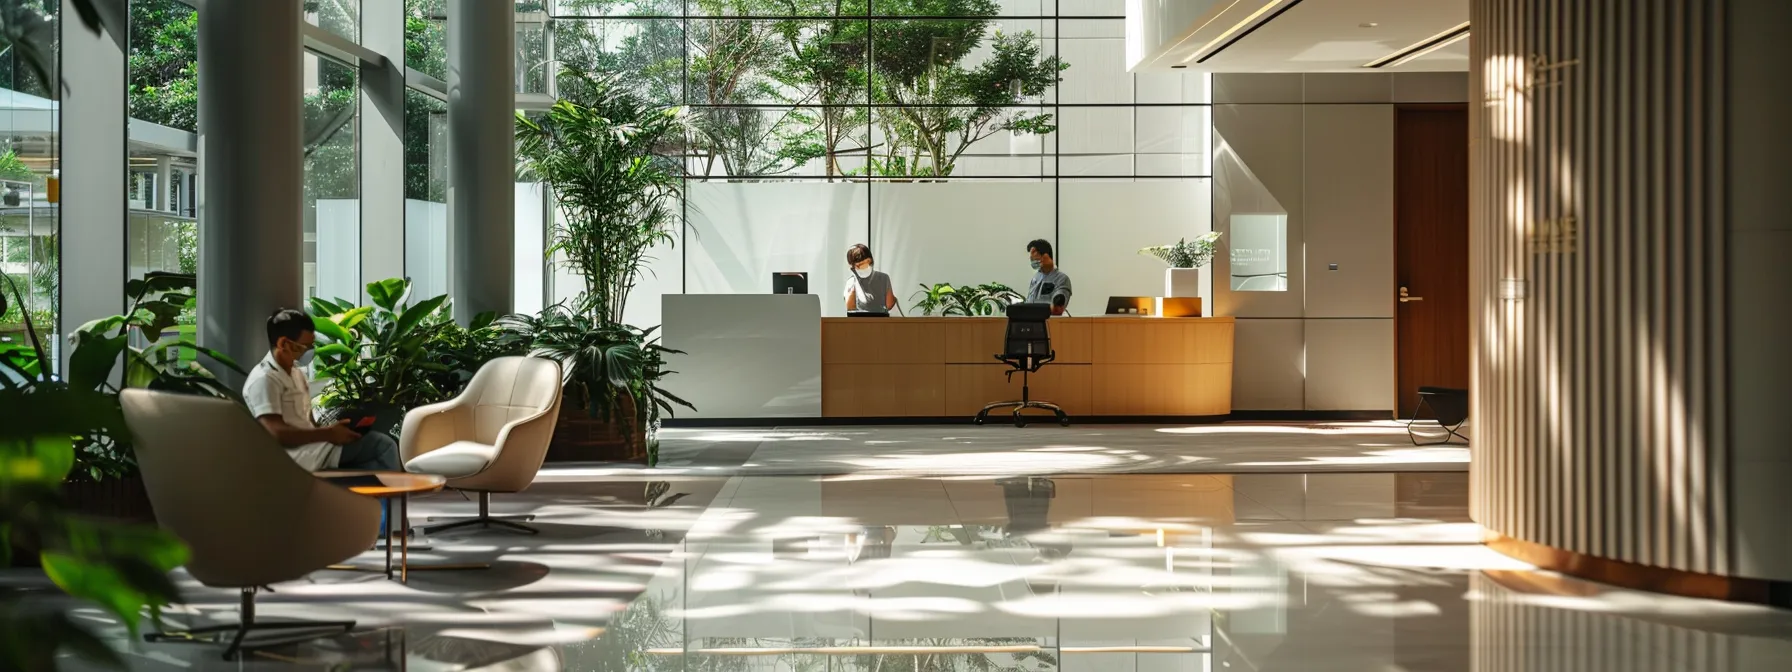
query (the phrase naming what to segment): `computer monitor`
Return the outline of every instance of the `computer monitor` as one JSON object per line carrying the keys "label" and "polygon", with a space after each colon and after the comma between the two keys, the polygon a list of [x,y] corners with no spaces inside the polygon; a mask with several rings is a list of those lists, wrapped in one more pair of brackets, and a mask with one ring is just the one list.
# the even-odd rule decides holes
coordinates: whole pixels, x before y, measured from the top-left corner
{"label": "computer monitor", "polygon": [[807,272],[779,272],[772,275],[772,294],[808,294]]}

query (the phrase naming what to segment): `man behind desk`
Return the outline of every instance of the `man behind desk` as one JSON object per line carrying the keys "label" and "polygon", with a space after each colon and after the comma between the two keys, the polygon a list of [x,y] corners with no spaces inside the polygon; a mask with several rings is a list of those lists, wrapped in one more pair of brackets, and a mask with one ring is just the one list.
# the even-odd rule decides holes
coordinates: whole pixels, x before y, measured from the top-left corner
{"label": "man behind desk", "polygon": [[249,372],[242,394],[252,414],[287,450],[294,460],[309,471],[336,468],[352,470],[400,471],[397,444],[391,437],[378,432],[358,433],[349,427],[347,420],[319,428],[312,417],[312,405],[308,379],[296,361],[315,346],[315,326],[309,316],[297,310],[284,309],[267,318],[267,333],[271,352]]}
{"label": "man behind desk", "polygon": [[1065,314],[1072,293],[1071,279],[1055,265],[1052,245],[1047,241],[1040,239],[1029,242],[1027,246],[1031,265],[1036,271],[1029,283],[1026,299],[1028,303],[1051,303],[1053,316]]}

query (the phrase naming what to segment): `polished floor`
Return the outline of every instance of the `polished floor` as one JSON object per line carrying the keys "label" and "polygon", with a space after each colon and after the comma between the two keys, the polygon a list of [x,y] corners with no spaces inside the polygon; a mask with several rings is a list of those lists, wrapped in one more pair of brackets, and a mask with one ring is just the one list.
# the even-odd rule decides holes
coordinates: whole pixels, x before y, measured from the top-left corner
{"label": "polished floor", "polygon": [[[676,428],[664,430],[660,474],[757,475],[874,474],[910,476],[1037,475],[1072,473],[1213,473],[1466,470],[1470,452],[1465,444],[1417,445],[1402,421],[1315,423],[1233,423],[1198,425],[1074,425],[1065,429],[1048,422],[1018,430],[1008,425],[910,426],[735,429]],[[1434,424],[1414,428],[1421,444],[1445,436]],[[585,473],[631,473],[601,469]]]}
{"label": "polished floor", "polygon": [[[610,475],[579,467],[550,469],[529,493],[497,500],[499,513],[532,511],[542,532],[538,537],[480,530],[437,534],[415,563],[493,563],[486,571],[414,571],[402,585],[373,574],[326,571],[262,597],[262,614],[270,618],[357,619],[353,635],[268,650],[241,663],[226,663],[204,644],[145,644],[86,612],[138,670],[655,670],[760,671],[1087,670],[1204,672],[1258,670],[1786,670],[1792,657],[1792,612],[1635,593],[1544,574],[1481,546],[1466,513],[1467,474],[1450,470],[1252,473],[1040,473],[1038,466],[1006,474],[966,467],[957,475],[912,476],[877,467],[824,475]],[[185,582],[191,600],[169,618],[171,622],[233,620],[236,596]],[[466,515],[474,505],[448,492],[416,501],[416,517]],[[861,442],[842,451],[815,450],[815,460],[879,465]]]}

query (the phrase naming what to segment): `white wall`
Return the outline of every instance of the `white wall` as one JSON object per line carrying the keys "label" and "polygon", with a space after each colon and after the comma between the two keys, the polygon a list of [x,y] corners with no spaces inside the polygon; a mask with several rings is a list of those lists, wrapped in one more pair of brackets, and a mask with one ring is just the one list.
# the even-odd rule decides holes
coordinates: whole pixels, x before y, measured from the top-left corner
{"label": "white wall", "polygon": [[[922,284],[949,282],[957,286],[999,282],[1023,292],[1033,272],[1028,265],[1027,243],[1036,239],[1054,240],[1054,185],[1049,182],[970,182],[939,184],[879,184],[873,191],[872,249],[892,281],[904,306],[909,305]],[[1087,300],[1074,300],[1072,306],[1085,305]]]}
{"label": "white wall", "polygon": [[[844,302],[832,300],[841,294],[847,275],[845,252],[850,245],[867,242],[869,231],[868,189],[864,184],[809,182],[777,183],[696,183],[688,187],[689,227],[684,238],[684,293],[770,293],[773,272],[808,272],[810,293],[823,297],[822,308],[824,316],[844,316]],[[902,278],[876,243],[872,244],[880,265],[901,284]]]}

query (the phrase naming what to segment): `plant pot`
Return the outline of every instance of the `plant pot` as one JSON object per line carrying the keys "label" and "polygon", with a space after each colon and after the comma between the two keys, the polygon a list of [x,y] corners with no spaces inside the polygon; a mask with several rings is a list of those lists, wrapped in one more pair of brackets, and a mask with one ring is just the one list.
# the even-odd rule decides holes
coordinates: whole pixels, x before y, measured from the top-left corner
{"label": "plant pot", "polygon": [[631,397],[625,395],[619,399],[620,407],[617,421],[588,415],[584,403],[563,403],[546,458],[546,462],[623,462],[648,464],[648,441],[644,424],[635,420],[636,409]]}
{"label": "plant pot", "polygon": [[[62,484],[61,493],[67,512],[112,522],[151,525],[155,525],[155,518],[141,475],[96,481],[66,481]],[[35,539],[14,538],[12,565],[16,567],[38,567],[38,546]]]}
{"label": "plant pot", "polygon": [[[1200,298],[1205,299],[1208,292],[1203,289],[1209,286],[1210,268],[1170,268],[1165,271],[1164,298]],[[1208,313],[1204,306],[1202,315]],[[1209,302],[1203,300],[1203,306]]]}

